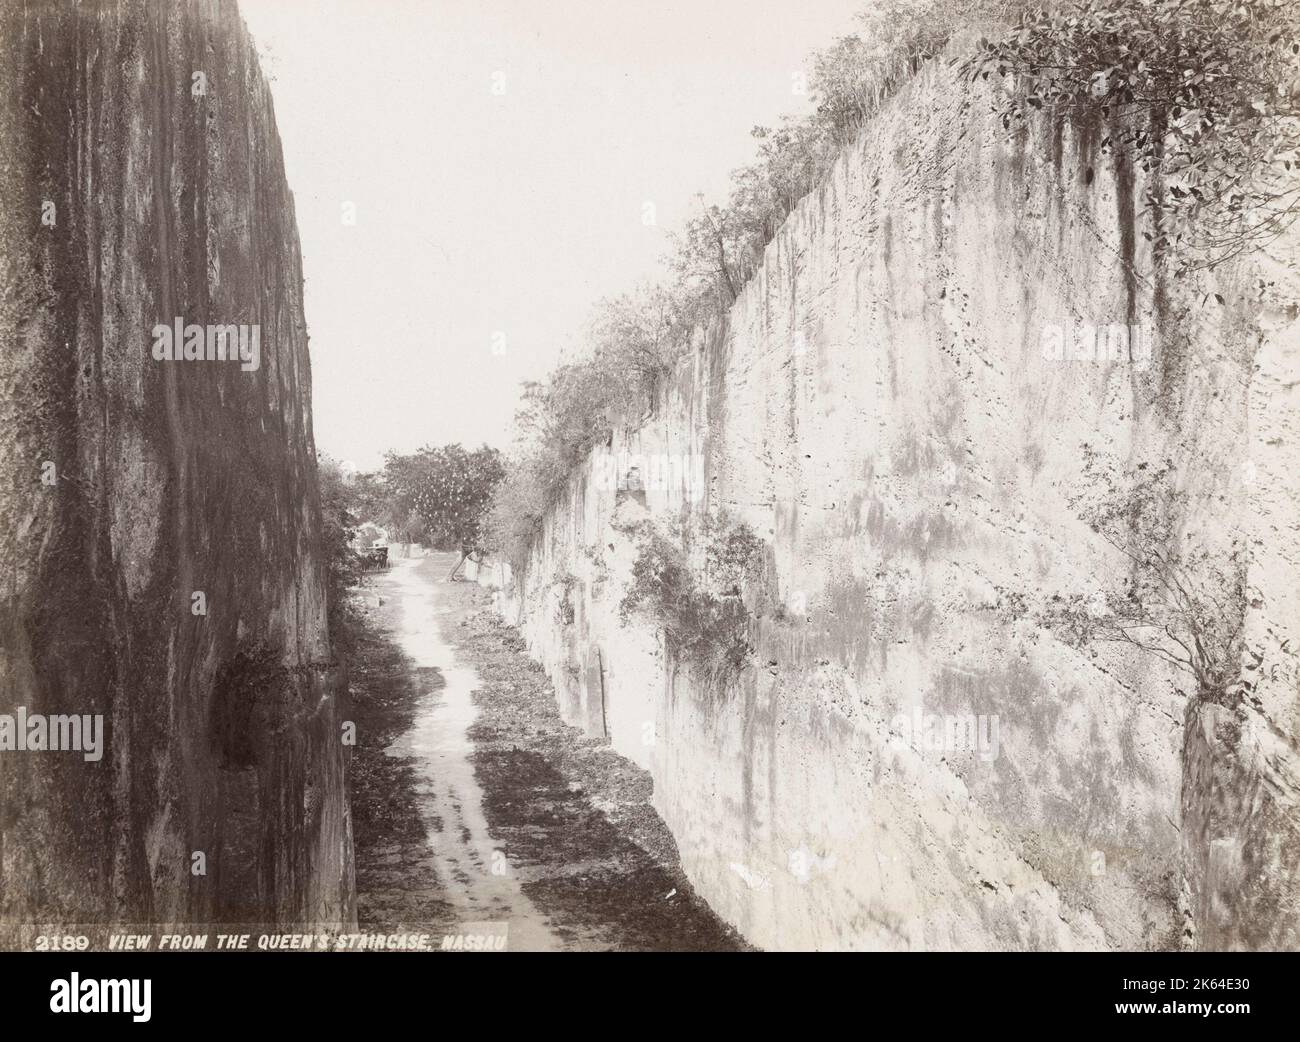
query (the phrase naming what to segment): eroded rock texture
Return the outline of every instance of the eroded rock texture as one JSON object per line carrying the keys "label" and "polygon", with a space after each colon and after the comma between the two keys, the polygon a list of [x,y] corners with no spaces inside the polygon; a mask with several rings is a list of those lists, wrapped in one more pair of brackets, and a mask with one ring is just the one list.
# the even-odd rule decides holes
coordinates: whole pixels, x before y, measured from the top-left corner
{"label": "eroded rock texture", "polygon": [[[1300,349],[1294,235],[1264,255],[1178,280],[1155,262],[1141,205],[1144,177],[1100,147],[1106,127],[1037,125],[1010,139],[996,120],[989,88],[934,62],[890,101],[768,245],[764,264],[720,324],[679,368],[649,419],[618,431],[579,472],[549,517],[505,606],[554,680],[563,714],[653,771],[656,799],[698,892],[753,942],[775,948],[1263,948],[1300,946],[1300,721],[1293,653],[1300,636],[1300,509],[1295,476]],[[1250,546],[1249,602],[1234,605],[1270,671],[1239,704],[1191,707],[1188,677],[1126,645],[1104,642],[1076,651],[1016,609],[1018,602],[1099,590],[1125,574],[1123,558],[1084,523],[1072,498],[1089,487],[1083,463],[1092,450],[1129,475],[1170,460],[1186,502],[1174,537],[1183,548],[1217,557],[1235,539]],[[746,589],[754,654],[735,682],[719,687],[672,658],[653,625],[618,618],[644,525],[683,530],[697,566],[707,539],[704,517],[725,512],[749,524],[766,544],[767,589]],[[1066,359],[1045,350],[1045,329],[1083,326],[1136,328],[1151,353]],[[616,492],[608,477],[625,455],[704,471],[700,496],[660,484],[637,496]],[[997,750],[931,747],[897,725],[916,714],[941,720],[998,719]]]}
{"label": "eroded rock texture", "polygon": [[[269,91],[234,2],[6,3],[0,16],[0,375],[0,712],[103,713],[109,729],[104,759],[93,764],[74,754],[0,752],[0,915],[6,927],[33,922],[346,922],[353,918],[351,845],[338,683],[330,664],[298,236]],[[152,327],[181,317],[188,324],[259,324],[261,360],[255,372],[223,361],[160,362],[151,357]],[[204,592],[207,615],[193,614],[195,590]],[[195,851],[206,857],[206,875],[195,874]]]}

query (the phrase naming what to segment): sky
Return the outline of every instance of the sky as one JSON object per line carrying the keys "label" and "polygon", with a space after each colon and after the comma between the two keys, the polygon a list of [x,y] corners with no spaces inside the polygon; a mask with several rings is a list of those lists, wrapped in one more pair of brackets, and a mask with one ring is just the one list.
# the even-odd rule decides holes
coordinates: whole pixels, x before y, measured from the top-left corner
{"label": "sky", "polygon": [[756,154],[750,129],[810,107],[799,80],[809,53],[856,29],[855,16],[867,0],[241,0],[240,6],[269,76],[301,238],[313,374],[313,409],[317,448],[364,471],[380,467],[384,451],[410,452],[424,444],[509,445],[521,381],[542,379],[564,353],[576,352],[595,302],[660,277],[671,233],[698,204],[696,193],[723,202],[732,172]]}

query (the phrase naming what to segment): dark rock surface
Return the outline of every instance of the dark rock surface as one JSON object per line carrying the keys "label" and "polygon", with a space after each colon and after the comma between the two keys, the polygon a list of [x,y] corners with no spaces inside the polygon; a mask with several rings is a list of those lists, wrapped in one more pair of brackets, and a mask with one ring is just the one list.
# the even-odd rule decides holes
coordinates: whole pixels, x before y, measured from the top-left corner
{"label": "dark rock surface", "polygon": [[[353,922],[355,915],[341,684],[330,656],[298,234],[268,87],[234,2],[4,3],[0,5],[0,602],[0,712],[104,714],[108,740],[99,763],[73,753],[0,752],[0,932],[37,922]],[[237,361],[155,361],[152,328],[179,317],[187,323],[260,325],[260,365],[246,372]],[[192,613],[194,591],[206,595],[206,616]],[[205,854],[207,874],[196,874],[196,851]]]}

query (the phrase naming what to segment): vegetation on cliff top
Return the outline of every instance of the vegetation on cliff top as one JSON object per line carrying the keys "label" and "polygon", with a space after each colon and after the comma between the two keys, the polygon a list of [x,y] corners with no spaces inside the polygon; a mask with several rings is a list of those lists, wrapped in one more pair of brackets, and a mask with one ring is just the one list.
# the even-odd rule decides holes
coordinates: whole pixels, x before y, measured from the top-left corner
{"label": "vegetation on cliff top", "polygon": [[978,52],[962,64],[969,77],[996,75],[1018,80],[1021,89],[1000,98],[1002,123],[1011,130],[1045,107],[1062,118],[1101,116],[1107,128],[1102,148],[1124,156],[1153,177],[1143,202],[1155,232],[1149,233],[1158,257],[1175,257],[1178,272],[1208,267],[1267,243],[1293,223],[1300,208],[1300,5],[1287,0],[1074,0],[1068,3],[1029,5],[1010,32],[995,40],[981,40]]}
{"label": "vegetation on cliff top", "polygon": [[675,361],[690,350],[693,330],[707,327],[728,309],[762,262],[763,251],[800,200],[822,183],[843,148],[887,99],[925,63],[938,55],[956,30],[1007,19],[1020,0],[879,0],[860,16],[862,32],[845,37],[811,57],[807,86],[816,107],[805,116],[785,118],[778,127],[753,127],[759,153],[753,163],[733,172],[731,196],[725,204],[709,204],[699,196],[699,211],[674,235],[665,281],[596,304],[584,354],[557,367],[545,381],[525,384],[517,420],[519,443],[489,511],[488,537],[491,547],[519,567],[544,516],[572,472],[594,446],[608,441],[617,423],[632,423],[644,416]]}
{"label": "vegetation on cliff top", "polygon": [[526,385],[518,418],[520,441],[489,511],[487,538],[492,547],[519,566],[543,518],[574,468],[620,424],[642,419],[675,361],[691,348],[692,333],[723,315],[761,263],[764,249],[801,199],[824,180],[836,158],[884,102],[925,63],[939,56],[957,30],[989,33],[960,64],[970,77],[1006,76],[1015,86],[996,102],[1009,132],[1039,109],[1060,120],[1101,117],[1110,129],[1102,144],[1154,175],[1146,201],[1157,258],[1176,257],[1178,271],[1213,264],[1260,244],[1291,223],[1298,203],[1295,102],[1300,93],[1296,24],[1300,6],[1284,0],[1079,0],[1035,4],[1022,0],[882,0],[861,16],[862,30],[813,55],[807,84],[816,108],[775,128],[755,127],[758,158],[734,174],[731,196],[723,206],[704,203],[675,237],[666,281],[597,305],[586,354],[560,365],[545,381]]}

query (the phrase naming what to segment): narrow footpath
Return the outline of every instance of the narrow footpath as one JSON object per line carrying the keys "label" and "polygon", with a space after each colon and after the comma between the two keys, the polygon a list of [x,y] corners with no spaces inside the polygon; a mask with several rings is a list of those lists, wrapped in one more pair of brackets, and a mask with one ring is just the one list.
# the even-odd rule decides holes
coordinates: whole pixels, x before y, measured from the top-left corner
{"label": "narrow footpath", "polygon": [[697,897],[680,869],[675,843],[650,803],[652,784],[648,773],[612,751],[603,739],[591,739],[560,721],[548,678],[527,656],[520,637],[491,613],[487,593],[472,583],[444,581],[456,557],[438,553],[422,559],[397,561],[362,587],[359,636],[350,657],[352,695],[360,738],[352,761],[359,921],[363,930],[505,935],[508,950],[738,950],[746,944]]}

